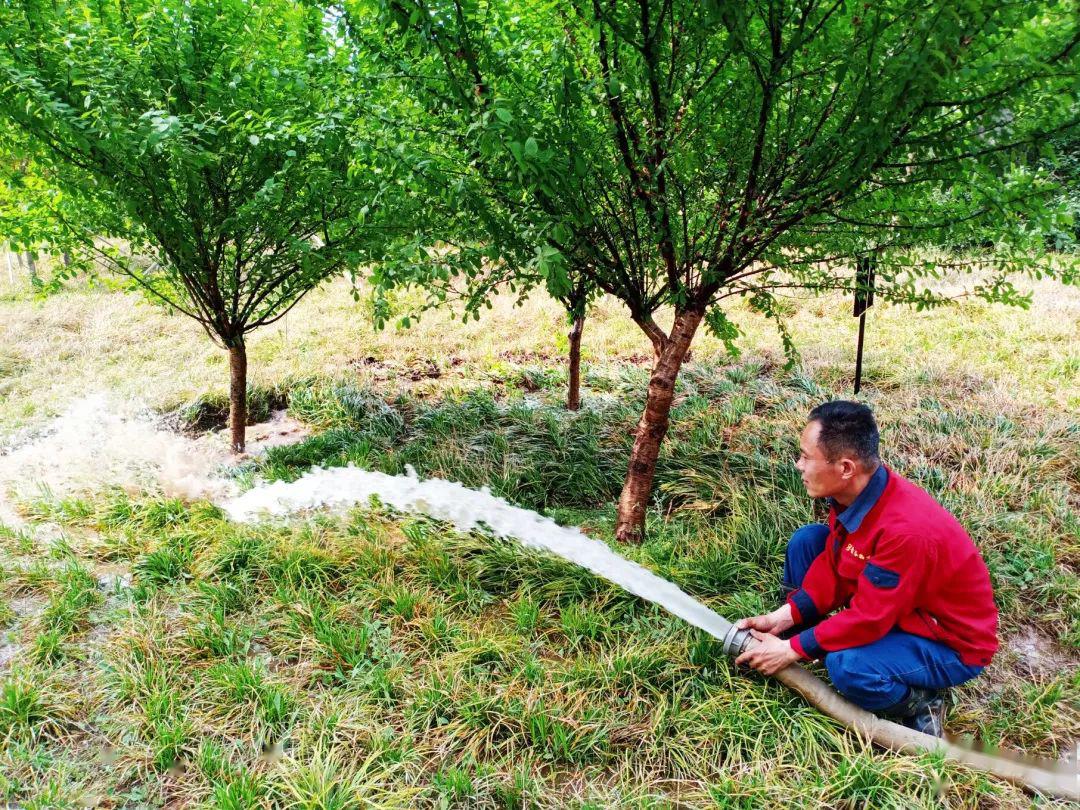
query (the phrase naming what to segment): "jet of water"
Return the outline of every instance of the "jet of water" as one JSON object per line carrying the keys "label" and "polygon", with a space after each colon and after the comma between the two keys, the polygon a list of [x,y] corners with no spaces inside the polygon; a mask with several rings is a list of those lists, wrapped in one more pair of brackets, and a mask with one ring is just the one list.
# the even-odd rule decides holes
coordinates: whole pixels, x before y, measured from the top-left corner
{"label": "jet of water", "polygon": [[515,539],[527,547],[546,550],[580,566],[642,598],[656,604],[722,640],[732,624],[669,581],[612,551],[607,545],[575,528],[558,526],[552,519],[513,505],[483,489],[473,490],[455,482],[436,478],[421,480],[410,467],[406,476],[392,476],[379,472],[367,471],[351,466],[313,469],[295,481],[263,484],[221,505],[231,519],[250,522],[267,515],[276,516],[323,507],[340,508],[367,503],[372,496],[402,512],[418,513],[449,522],[462,532],[484,525],[498,536]]}

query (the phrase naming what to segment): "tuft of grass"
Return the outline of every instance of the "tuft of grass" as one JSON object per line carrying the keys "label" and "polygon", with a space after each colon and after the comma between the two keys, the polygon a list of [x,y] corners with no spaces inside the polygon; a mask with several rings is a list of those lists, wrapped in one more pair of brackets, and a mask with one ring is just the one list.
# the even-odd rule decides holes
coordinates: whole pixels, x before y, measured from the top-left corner
{"label": "tuft of grass", "polygon": [[348,432],[363,434],[376,444],[388,446],[397,441],[405,427],[405,419],[393,406],[387,403],[372,388],[358,387],[348,382],[328,382],[321,380],[308,380],[294,386],[290,394],[289,408],[292,415],[315,427],[326,428],[345,428]]}
{"label": "tuft of grass", "polygon": [[527,596],[523,596],[510,604],[517,631],[526,634],[530,634],[535,631],[540,619],[540,607],[538,603]]}
{"label": "tuft of grass", "polygon": [[6,742],[36,740],[43,735],[54,736],[62,732],[68,723],[70,710],[61,703],[55,682],[36,676],[32,671],[9,672],[0,683],[0,739]]}
{"label": "tuft of grass", "polygon": [[577,646],[585,641],[597,641],[610,630],[607,617],[604,613],[585,606],[574,604],[570,604],[563,607],[560,614],[561,628],[572,646]]}
{"label": "tuft of grass", "polygon": [[216,663],[207,670],[206,675],[217,694],[217,703],[224,712],[239,710],[247,719],[257,738],[277,740],[294,721],[299,708],[295,697],[286,686],[272,681],[263,667],[245,661]]}
{"label": "tuft of grass", "polygon": [[55,575],[56,590],[42,614],[41,623],[48,630],[57,632],[62,636],[67,636],[86,628],[90,610],[104,601],[97,587],[97,581],[89,571],[76,562],[71,562]]}
{"label": "tuft of grass", "polygon": [[209,802],[217,810],[258,810],[265,806],[264,797],[266,792],[261,780],[253,774],[245,772],[241,772],[227,781],[214,783]]}
{"label": "tuft of grass", "polygon": [[211,607],[209,614],[206,618],[195,623],[188,636],[188,643],[195,653],[212,658],[243,658],[249,654],[254,630],[241,624],[227,620],[225,606],[216,604]]}
{"label": "tuft of grass", "polygon": [[0,522],[0,548],[10,554],[17,556],[30,555],[36,551],[37,545],[32,532],[25,529],[11,527]]}
{"label": "tuft of grass", "polygon": [[137,560],[134,567],[135,580],[139,595],[144,598],[151,594],[155,589],[183,582],[190,577],[190,566],[192,559],[191,552],[180,545],[155,549]]}
{"label": "tuft of grass", "polygon": [[291,758],[284,761],[271,782],[270,792],[284,807],[299,810],[359,810],[364,807],[377,806],[406,806],[417,791],[394,784],[393,775],[396,769],[393,765],[382,762],[373,754],[362,760],[347,762],[338,756],[318,748],[303,761]]}
{"label": "tuft of grass", "polygon": [[442,804],[451,806],[464,804],[475,798],[476,790],[470,769],[450,766],[439,770],[432,777],[432,784]]}

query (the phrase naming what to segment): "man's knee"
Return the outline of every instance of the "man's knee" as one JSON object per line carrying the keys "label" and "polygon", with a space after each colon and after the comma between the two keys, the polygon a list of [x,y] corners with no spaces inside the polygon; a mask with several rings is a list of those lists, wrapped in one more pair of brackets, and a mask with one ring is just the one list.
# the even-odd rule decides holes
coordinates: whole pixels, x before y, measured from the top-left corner
{"label": "man's knee", "polygon": [[801,527],[794,532],[788,542],[786,553],[784,571],[784,590],[790,590],[798,587],[814,559],[823,552],[829,532],[828,526],[821,524],[809,524]]}
{"label": "man's knee", "polygon": [[815,523],[802,526],[795,530],[788,542],[788,555],[795,554],[801,558],[808,556],[812,559],[820,554],[824,549],[829,530],[828,525]]}

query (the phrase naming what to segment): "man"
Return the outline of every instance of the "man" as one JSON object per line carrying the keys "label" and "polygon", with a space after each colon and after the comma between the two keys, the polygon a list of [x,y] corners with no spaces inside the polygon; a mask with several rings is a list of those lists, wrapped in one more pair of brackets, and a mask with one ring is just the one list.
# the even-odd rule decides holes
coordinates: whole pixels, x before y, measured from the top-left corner
{"label": "man", "polygon": [[924,491],[880,463],[878,429],[869,407],[854,402],[836,401],[817,406],[810,414],[800,439],[800,456],[796,464],[810,497],[830,499],[829,524],[802,526],[789,540],[783,576],[786,603],[770,613],[739,620],[760,643],[737,658],[768,676],[799,659],[823,659],[835,687],[854,704],[925,733],[942,737],[945,690],[974,678],[989,664],[997,646],[997,617],[988,570],[977,548],[956,519]]}

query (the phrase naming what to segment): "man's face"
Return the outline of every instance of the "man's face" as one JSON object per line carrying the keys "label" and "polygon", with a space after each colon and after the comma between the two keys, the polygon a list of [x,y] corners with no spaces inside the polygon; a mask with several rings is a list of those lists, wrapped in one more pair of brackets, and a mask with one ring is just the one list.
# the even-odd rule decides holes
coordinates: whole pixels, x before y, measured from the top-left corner
{"label": "man's face", "polygon": [[841,458],[829,462],[818,443],[818,436],[820,432],[820,422],[810,421],[803,430],[800,439],[800,454],[795,466],[799,471],[810,498],[818,498],[829,497],[843,490],[847,482],[851,465],[850,460],[846,465]]}

